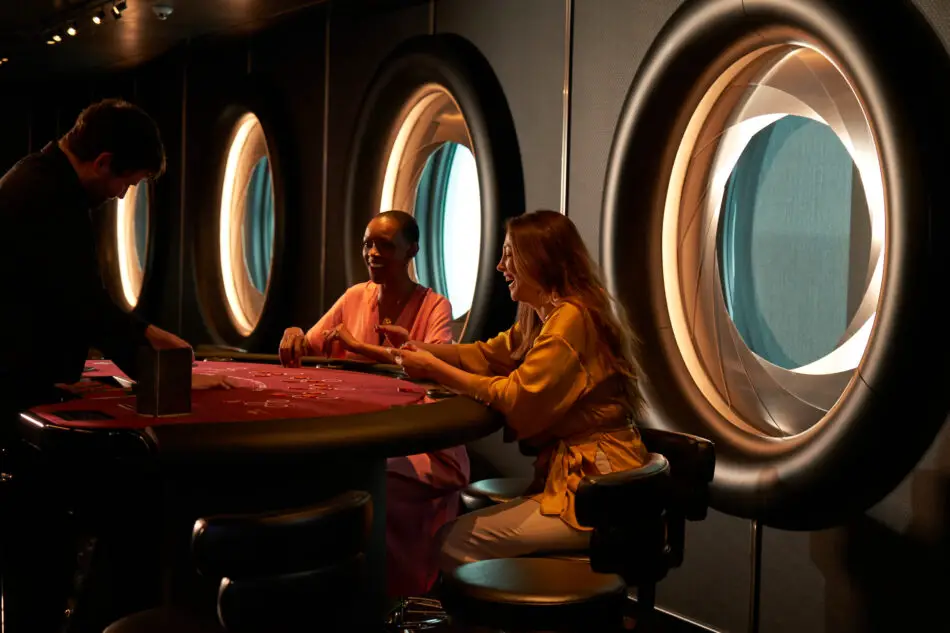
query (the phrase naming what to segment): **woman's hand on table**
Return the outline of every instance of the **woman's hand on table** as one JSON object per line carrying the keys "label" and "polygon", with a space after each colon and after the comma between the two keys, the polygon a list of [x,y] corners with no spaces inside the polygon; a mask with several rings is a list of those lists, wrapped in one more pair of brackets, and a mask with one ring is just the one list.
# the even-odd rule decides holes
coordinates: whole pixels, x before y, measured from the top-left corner
{"label": "woman's hand on table", "polygon": [[392,347],[397,348],[402,346],[409,341],[410,335],[406,328],[396,325],[376,325],[375,328],[376,333],[384,335]]}
{"label": "woman's hand on table", "polygon": [[231,380],[230,376],[208,374],[192,373],[192,390],[199,390],[222,389],[230,389],[240,385],[236,382]]}
{"label": "woman's hand on table", "polygon": [[309,345],[307,341],[306,335],[302,329],[298,327],[286,328],[279,346],[279,358],[282,366],[287,367],[299,367],[303,357],[309,353]]}
{"label": "woman's hand on table", "polygon": [[345,349],[351,352],[358,353],[360,352],[361,343],[355,338],[343,324],[340,324],[335,327],[327,331],[323,332],[324,342],[324,355],[330,358],[332,349],[332,344],[335,340]]}

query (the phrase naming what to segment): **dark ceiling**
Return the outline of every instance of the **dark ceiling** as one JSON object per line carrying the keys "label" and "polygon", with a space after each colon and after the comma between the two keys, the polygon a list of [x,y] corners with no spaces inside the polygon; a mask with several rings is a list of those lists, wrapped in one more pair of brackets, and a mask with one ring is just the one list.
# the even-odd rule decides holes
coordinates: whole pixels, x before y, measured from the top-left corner
{"label": "dark ceiling", "polygon": [[[127,0],[121,19],[111,18],[112,0],[0,0],[0,59],[7,58],[8,62],[0,64],[0,81],[5,75],[20,78],[36,78],[51,72],[76,72],[128,68],[157,57],[184,40],[212,33],[252,31],[280,16],[304,7],[321,3],[325,0]],[[46,44],[51,28],[62,32],[63,41],[53,46]],[[172,13],[164,20],[159,19],[153,10],[155,6],[172,7]],[[72,38],[63,32],[69,22],[75,20],[78,33]],[[93,23],[92,18],[102,8],[107,16],[99,27]]]}

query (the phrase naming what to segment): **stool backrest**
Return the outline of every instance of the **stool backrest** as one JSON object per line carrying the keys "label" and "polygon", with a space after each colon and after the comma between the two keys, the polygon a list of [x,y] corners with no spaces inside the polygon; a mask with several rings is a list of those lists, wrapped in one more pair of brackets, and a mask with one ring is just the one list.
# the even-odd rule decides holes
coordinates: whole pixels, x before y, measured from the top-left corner
{"label": "stool backrest", "polygon": [[193,528],[192,541],[193,558],[200,573],[208,577],[239,579],[306,572],[347,560],[364,551],[369,535],[372,518],[371,495],[361,491],[349,491],[319,504],[303,508],[253,514],[220,515],[199,519]]}
{"label": "stool backrest", "polygon": [[586,477],[579,485],[575,498],[577,519],[582,524],[593,528],[590,550],[591,567],[597,572],[620,574],[628,584],[637,586],[654,583],[664,578],[669,569],[682,564],[685,539],[685,521],[705,519],[708,504],[709,488],[715,465],[713,442],[692,435],[641,428],[644,444],[650,452],[648,462],[639,468],[596,477]]}
{"label": "stool backrest", "polygon": [[221,579],[218,594],[218,619],[228,633],[286,633],[308,629],[331,632],[348,630],[360,601],[365,601],[365,557],[372,521],[371,496],[365,492],[349,491],[322,503],[304,508],[255,514],[220,515],[199,519],[193,528],[192,549],[195,562],[202,575]]}

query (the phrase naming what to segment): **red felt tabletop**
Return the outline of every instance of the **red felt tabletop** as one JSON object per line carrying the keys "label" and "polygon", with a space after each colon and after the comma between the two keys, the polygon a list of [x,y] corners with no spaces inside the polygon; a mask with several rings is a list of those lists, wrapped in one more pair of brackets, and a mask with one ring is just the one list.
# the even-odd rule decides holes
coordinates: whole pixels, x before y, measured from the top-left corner
{"label": "red felt tabletop", "polygon": [[33,408],[29,414],[46,422],[76,428],[141,428],[163,424],[214,422],[238,422],[250,420],[305,418],[367,413],[424,402],[426,390],[410,382],[385,376],[322,368],[303,368],[289,369],[274,365],[208,361],[199,362],[193,370],[194,374],[214,374],[227,376],[239,386],[228,389],[192,390],[192,413],[158,418],[136,414],[135,397],[130,391],[89,379],[93,377],[125,376],[111,361],[87,361],[83,381],[66,388],[81,395],[81,399]]}

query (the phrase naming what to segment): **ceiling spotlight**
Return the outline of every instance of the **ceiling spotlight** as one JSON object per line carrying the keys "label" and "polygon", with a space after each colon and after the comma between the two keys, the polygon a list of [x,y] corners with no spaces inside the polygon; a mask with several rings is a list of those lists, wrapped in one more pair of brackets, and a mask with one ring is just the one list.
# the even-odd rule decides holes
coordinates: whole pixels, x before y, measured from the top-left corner
{"label": "ceiling spotlight", "polygon": [[9,61],[8,58],[4,57],[5,58],[0,58],[0,63],[7,63]]}
{"label": "ceiling spotlight", "polygon": [[61,42],[62,40],[62,36],[57,33],[55,34],[53,34],[52,39],[53,40],[57,43]]}
{"label": "ceiling spotlight", "polygon": [[55,45],[57,42],[52,39],[48,39],[46,43],[48,44],[46,45]]}
{"label": "ceiling spotlight", "polygon": [[93,23],[97,25],[101,24],[105,18],[105,12],[100,9],[92,18]]}
{"label": "ceiling spotlight", "polygon": [[70,36],[74,36],[78,33],[75,22],[71,22],[68,26],[66,30],[66,33]]}
{"label": "ceiling spotlight", "polygon": [[167,20],[169,16],[173,13],[173,7],[169,5],[161,4],[156,4],[152,6],[153,13],[160,20]]}

